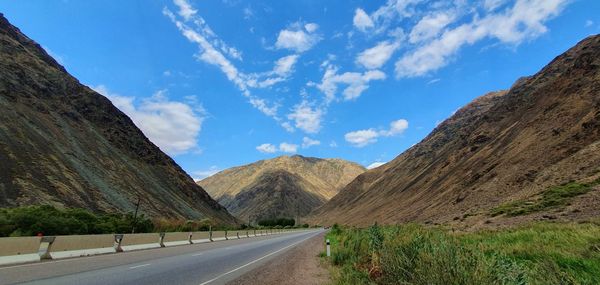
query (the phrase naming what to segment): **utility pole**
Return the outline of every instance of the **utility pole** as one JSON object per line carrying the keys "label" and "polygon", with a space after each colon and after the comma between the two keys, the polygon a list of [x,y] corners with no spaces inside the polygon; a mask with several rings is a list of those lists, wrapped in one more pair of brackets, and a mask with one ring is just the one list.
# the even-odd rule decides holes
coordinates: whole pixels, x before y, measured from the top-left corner
{"label": "utility pole", "polygon": [[135,210],[132,225],[132,234],[135,233],[135,229],[137,220],[137,216],[141,200],[141,196],[139,195],[138,194],[138,199],[137,201]]}

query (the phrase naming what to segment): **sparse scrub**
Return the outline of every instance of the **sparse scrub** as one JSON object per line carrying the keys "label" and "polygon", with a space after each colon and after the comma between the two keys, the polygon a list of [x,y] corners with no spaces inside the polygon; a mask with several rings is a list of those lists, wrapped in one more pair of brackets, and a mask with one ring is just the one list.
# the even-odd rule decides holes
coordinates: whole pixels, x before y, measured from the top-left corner
{"label": "sparse scrub", "polygon": [[[382,240],[379,257],[375,254],[380,237],[372,227],[368,229],[340,229],[337,233],[329,232],[327,237],[332,241],[332,255],[331,262],[335,268],[333,274],[336,284],[600,284],[600,225],[592,223],[580,224],[537,223],[512,229],[454,234],[439,228],[427,228],[414,224],[380,227]],[[373,270],[375,266],[380,266],[380,271]],[[379,258],[379,263],[373,262],[375,258]]]}
{"label": "sparse scrub", "polygon": [[504,214],[508,216],[515,216],[524,215],[549,209],[562,207],[566,205],[570,202],[571,198],[587,193],[592,190],[594,186],[600,184],[600,179],[598,179],[590,183],[584,183],[570,182],[563,185],[551,187],[540,194],[537,198],[525,200],[520,200],[503,204],[491,210],[490,215],[495,216]]}

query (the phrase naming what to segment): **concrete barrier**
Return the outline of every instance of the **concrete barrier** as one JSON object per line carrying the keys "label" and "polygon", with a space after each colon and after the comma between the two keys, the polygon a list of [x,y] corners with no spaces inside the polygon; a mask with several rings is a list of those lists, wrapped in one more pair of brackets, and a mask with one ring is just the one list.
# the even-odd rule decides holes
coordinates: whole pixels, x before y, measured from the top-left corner
{"label": "concrete barrier", "polygon": [[190,244],[191,244],[192,237],[191,239],[190,237],[194,233],[188,232],[169,232],[171,233],[166,233],[163,242],[165,246],[172,246]]}
{"label": "concrete barrier", "polygon": [[215,241],[226,240],[225,235],[225,231],[213,231],[212,234],[212,240]]}
{"label": "concrete barrier", "polygon": [[49,253],[52,259],[57,259],[102,254],[117,252],[113,246],[114,244],[114,234],[104,234],[102,235],[82,235],[60,236],[56,236]]}
{"label": "concrete barrier", "polygon": [[192,235],[192,242],[195,243],[199,243],[210,242],[209,237],[209,232],[207,231],[204,231],[200,232],[193,232]]}
{"label": "concrete barrier", "polygon": [[142,233],[138,234],[128,234],[124,235],[121,247],[124,251],[128,251],[144,249],[157,248],[161,247],[160,242],[160,237],[159,233]]}
{"label": "concrete barrier", "polygon": [[0,265],[13,264],[26,263],[31,262],[40,261],[40,257],[38,253],[40,246],[41,237],[7,237],[5,238],[0,238]]}
{"label": "concrete barrier", "polygon": [[[207,231],[199,232],[146,233],[136,234],[126,234],[82,235],[35,237],[12,237],[0,238],[0,265],[16,264],[34,262],[44,259],[56,259],[74,257],[138,250],[196,243],[210,242],[211,233]],[[267,235],[272,231],[263,229],[261,230],[224,231],[212,231],[212,240],[217,241]],[[273,230],[271,234],[301,231],[303,230]]]}

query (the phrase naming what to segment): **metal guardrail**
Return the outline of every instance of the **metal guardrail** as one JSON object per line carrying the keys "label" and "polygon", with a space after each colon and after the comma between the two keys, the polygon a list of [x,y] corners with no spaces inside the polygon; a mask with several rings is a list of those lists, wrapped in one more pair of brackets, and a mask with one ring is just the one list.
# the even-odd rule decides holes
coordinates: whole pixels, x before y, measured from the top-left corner
{"label": "metal guardrail", "polygon": [[131,234],[78,235],[33,237],[14,237],[0,238],[0,265],[14,264],[34,262],[49,259],[56,259],[94,255],[163,247],[237,239],[301,231],[307,229],[263,229],[261,230],[215,231],[199,232],[171,232]]}

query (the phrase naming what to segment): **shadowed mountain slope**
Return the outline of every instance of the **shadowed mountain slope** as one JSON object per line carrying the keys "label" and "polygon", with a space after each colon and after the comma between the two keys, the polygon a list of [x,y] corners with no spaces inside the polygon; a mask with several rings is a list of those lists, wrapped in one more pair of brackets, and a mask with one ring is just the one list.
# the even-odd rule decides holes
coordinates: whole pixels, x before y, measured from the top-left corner
{"label": "shadowed mountain slope", "polygon": [[264,160],[238,167],[230,168],[198,182],[207,192],[241,220],[254,222],[263,219],[284,217],[289,218],[302,217],[331,198],[350,181],[366,170],[360,165],[339,159],[323,159],[306,157],[295,155],[293,156],[283,156],[268,160]]}
{"label": "shadowed mountain slope", "polygon": [[457,227],[472,228],[542,219],[575,220],[598,216],[600,212],[600,192],[598,187],[600,174],[600,36],[591,36],[555,59],[535,75],[519,79],[509,90],[490,93],[474,100],[438,126],[429,136],[388,163],[359,176],[327,203],[313,212],[308,220],[314,223],[368,225],[376,221],[382,223],[416,222],[453,225]]}
{"label": "shadowed mountain slope", "polygon": [[217,203],[182,170],[173,160],[147,139],[128,117],[111,104],[108,99],[81,84],[39,46],[13,26],[0,13],[0,115],[0,208],[36,204],[50,204],[58,206],[79,207],[101,212],[116,212],[133,211],[139,196],[141,200],[140,210],[148,215],[175,218],[211,218],[216,221],[230,224],[237,222],[224,208]]}

